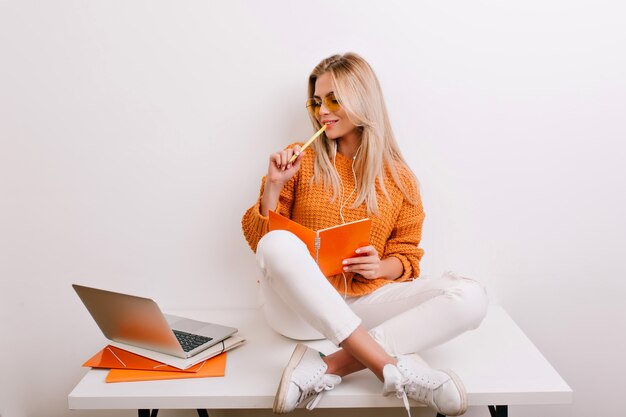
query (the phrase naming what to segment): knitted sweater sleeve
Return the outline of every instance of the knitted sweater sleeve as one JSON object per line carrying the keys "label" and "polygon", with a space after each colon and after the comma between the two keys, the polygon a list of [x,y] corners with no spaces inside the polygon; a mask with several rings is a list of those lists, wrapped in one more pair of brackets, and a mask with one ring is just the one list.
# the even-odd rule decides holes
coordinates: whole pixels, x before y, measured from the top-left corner
{"label": "knitted sweater sleeve", "polygon": [[403,274],[395,280],[397,281],[405,281],[405,280],[418,277],[420,273],[420,268],[419,264],[423,254],[423,249],[419,248],[422,232],[422,227],[425,216],[419,193],[416,193],[416,204],[413,204],[405,198],[390,237],[386,242],[382,259],[392,256],[397,258],[402,262],[403,268]]}
{"label": "knitted sweater sleeve", "polygon": [[[266,177],[263,177],[259,196],[255,204],[246,211],[242,219],[242,227],[244,235],[251,249],[255,252],[259,241],[269,230],[269,217],[261,215],[260,208],[261,199],[263,195],[266,181]],[[285,184],[280,194],[278,203],[276,208],[271,207],[269,208],[286,217],[291,218],[292,209],[298,177],[298,173]]]}

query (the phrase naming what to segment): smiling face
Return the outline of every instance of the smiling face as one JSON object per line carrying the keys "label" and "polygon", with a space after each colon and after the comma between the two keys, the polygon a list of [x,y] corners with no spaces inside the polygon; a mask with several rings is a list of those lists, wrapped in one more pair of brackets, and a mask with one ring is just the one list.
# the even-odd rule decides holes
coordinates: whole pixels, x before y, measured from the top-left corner
{"label": "smiling face", "polygon": [[331,74],[327,72],[321,75],[316,79],[314,97],[322,102],[317,119],[319,123],[328,125],[325,132],[326,136],[330,139],[356,139],[359,135],[359,129],[349,119],[345,110],[340,106],[338,110],[331,112],[324,103],[324,99],[329,93],[334,93]]}

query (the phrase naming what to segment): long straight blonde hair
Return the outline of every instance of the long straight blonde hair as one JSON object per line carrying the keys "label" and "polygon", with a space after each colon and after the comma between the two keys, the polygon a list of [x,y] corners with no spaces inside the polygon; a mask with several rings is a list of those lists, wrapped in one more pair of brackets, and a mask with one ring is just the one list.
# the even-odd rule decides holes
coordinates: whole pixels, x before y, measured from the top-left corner
{"label": "long straight blonde hair", "polygon": [[[353,124],[361,131],[361,144],[354,163],[354,169],[356,177],[356,197],[353,209],[365,202],[368,213],[378,214],[377,186],[388,199],[384,178],[390,174],[395,183],[411,204],[416,204],[418,184],[415,176],[402,156],[392,130],[379,82],[370,65],[361,57],[353,52],[340,55],[333,55],[323,60],[314,68],[309,77],[308,88],[308,99],[315,95],[315,85],[317,78],[326,73],[331,75],[335,96]],[[333,200],[340,194],[340,179],[333,165],[335,154],[335,143],[324,134],[312,146],[316,155],[312,181],[331,188]],[[311,120],[315,129],[321,128],[319,121],[310,113]],[[409,182],[401,181],[399,173],[400,169]]]}

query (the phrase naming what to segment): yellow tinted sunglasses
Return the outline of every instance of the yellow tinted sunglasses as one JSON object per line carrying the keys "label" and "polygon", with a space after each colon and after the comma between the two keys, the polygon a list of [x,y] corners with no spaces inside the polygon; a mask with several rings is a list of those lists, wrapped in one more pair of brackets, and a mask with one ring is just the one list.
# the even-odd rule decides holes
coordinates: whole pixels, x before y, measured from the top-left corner
{"label": "yellow tinted sunglasses", "polygon": [[309,98],[306,103],[306,106],[309,111],[313,115],[317,118],[322,104],[331,112],[335,112],[339,110],[341,106],[339,102],[335,96],[333,92],[331,92],[322,99],[318,97]]}

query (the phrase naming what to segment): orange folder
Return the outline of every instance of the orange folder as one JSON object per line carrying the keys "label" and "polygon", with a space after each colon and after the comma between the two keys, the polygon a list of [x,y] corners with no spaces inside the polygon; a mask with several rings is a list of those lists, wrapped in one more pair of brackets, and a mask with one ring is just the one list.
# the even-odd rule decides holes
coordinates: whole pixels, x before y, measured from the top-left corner
{"label": "orange folder", "polygon": [[355,252],[357,248],[369,245],[371,226],[371,219],[368,218],[315,231],[303,226],[296,222],[273,211],[269,211],[269,230],[286,230],[292,232],[304,242],[324,275],[328,277],[342,272],[342,261],[347,258],[356,256]]}
{"label": "orange folder", "polygon": [[185,370],[179,369],[162,363],[110,345],[108,345],[83,364],[83,366],[95,368],[122,369],[142,370],[153,371],[189,372],[193,373],[199,371],[202,363],[197,364]]}
{"label": "orange folder", "polygon": [[112,369],[110,370],[105,380],[107,383],[160,380],[173,379],[194,378],[219,377],[225,375],[226,357],[226,351],[198,364],[193,368],[200,367],[196,372],[165,371],[155,370]]}

